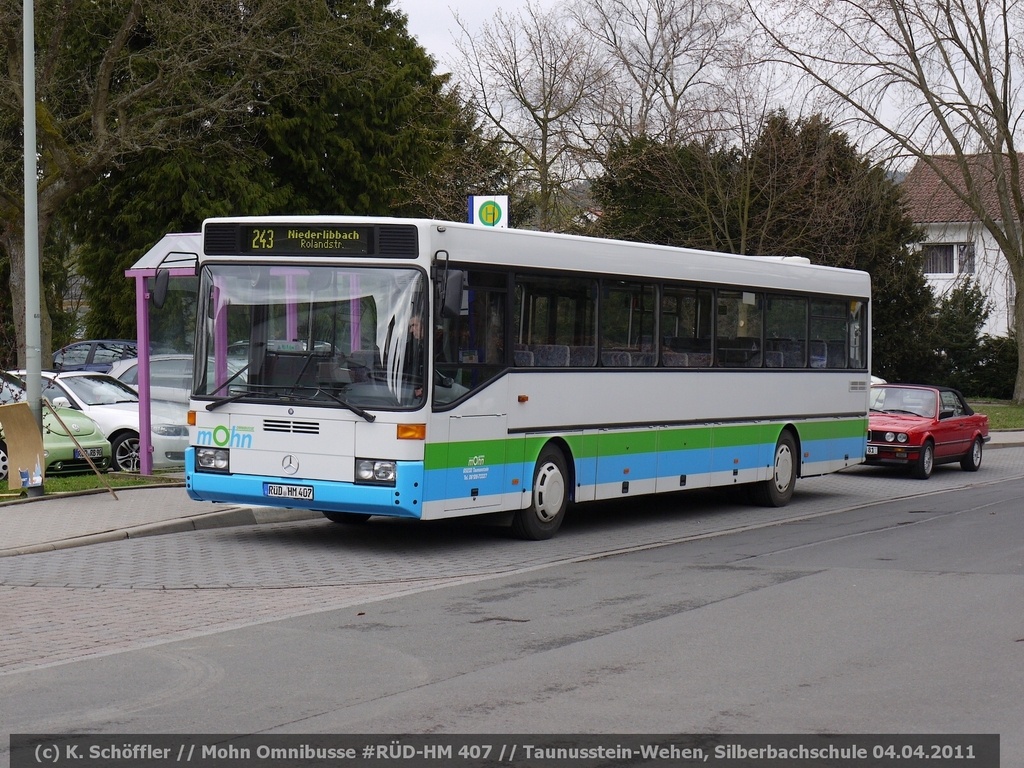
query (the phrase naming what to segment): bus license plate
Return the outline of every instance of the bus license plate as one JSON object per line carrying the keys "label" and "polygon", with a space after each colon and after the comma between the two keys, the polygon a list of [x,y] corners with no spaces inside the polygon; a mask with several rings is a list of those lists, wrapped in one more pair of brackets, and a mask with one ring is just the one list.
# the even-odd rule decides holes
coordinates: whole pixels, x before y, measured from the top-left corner
{"label": "bus license plate", "polygon": [[870,445],[866,447],[866,455],[877,455],[878,451],[877,446],[872,446]]}
{"label": "bus license plate", "polygon": [[74,458],[79,459],[87,456],[90,458],[102,458],[103,454],[103,448],[90,448],[82,450],[78,449],[73,450]]}
{"label": "bus license plate", "polygon": [[287,499],[314,500],[314,488],[311,486],[306,486],[264,483],[264,495],[270,497]]}

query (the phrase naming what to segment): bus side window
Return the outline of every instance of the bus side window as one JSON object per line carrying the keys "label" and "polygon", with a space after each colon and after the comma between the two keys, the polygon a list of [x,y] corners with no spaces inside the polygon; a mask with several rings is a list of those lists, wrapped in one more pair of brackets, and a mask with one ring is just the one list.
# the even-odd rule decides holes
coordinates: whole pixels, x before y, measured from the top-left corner
{"label": "bus side window", "polygon": [[666,285],[661,293],[661,308],[660,325],[662,364],[668,367],[705,367],[711,365],[711,353],[713,293],[711,289],[672,285]]}
{"label": "bus side window", "polygon": [[719,290],[718,296],[716,365],[724,367],[760,367],[763,361],[762,350],[762,326],[763,302],[761,293],[745,291],[733,291]]}
{"label": "bus side window", "polygon": [[[601,284],[600,338],[603,365],[624,365],[634,367],[653,365],[655,360],[652,343],[657,312],[655,286],[649,283],[606,279]],[[606,355],[623,352],[630,357],[608,363],[612,358]]]}
{"label": "bus side window", "polygon": [[766,363],[773,367],[800,368],[807,367],[805,355],[808,317],[808,303],[806,298],[789,296],[767,295],[765,305],[765,335],[767,352]]}
{"label": "bus side window", "polygon": [[596,363],[596,313],[597,280],[590,278],[567,278],[528,274],[516,274],[513,301],[513,342],[534,351],[536,364],[541,365],[535,347],[539,345],[559,345],[581,347],[589,347],[592,351],[585,353],[577,352],[577,360],[591,360],[590,365]]}
{"label": "bus side window", "polygon": [[[505,343],[507,333],[506,324],[507,272],[473,270],[466,273],[463,308],[459,316],[443,319],[435,334],[434,343],[434,363],[440,375],[455,382],[463,392],[481,387],[498,375],[513,361],[506,360]],[[446,403],[453,401],[451,388],[434,387],[435,402]],[[516,351],[515,363],[521,366],[523,358]]]}
{"label": "bus side window", "polygon": [[811,367],[819,368],[846,368],[848,363],[847,358],[846,340],[848,335],[847,306],[846,301],[839,299],[813,299],[811,303],[810,316],[811,340]]}

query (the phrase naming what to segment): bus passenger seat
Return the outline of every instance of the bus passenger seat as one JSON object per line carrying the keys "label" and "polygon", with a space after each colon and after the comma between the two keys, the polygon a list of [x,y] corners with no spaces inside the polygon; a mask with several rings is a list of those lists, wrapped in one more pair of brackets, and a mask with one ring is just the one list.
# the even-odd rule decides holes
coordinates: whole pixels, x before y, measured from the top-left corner
{"label": "bus passenger seat", "polygon": [[810,343],[810,366],[813,368],[822,368],[826,367],[827,355],[827,346],[825,341],[821,340],[812,340]]}
{"label": "bus passenger seat", "polygon": [[591,345],[586,345],[582,346],[569,346],[569,365],[575,367],[586,367],[596,365],[596,348]]}
{"label": "bus passenger seat", "polygon": [[523,349],[516,349],[514,352],[514,365],[517,367],[530,367],[534,366],[534,355],[531,351]]}
{"label": "bus passenger seat", "polygon": [[533,352],[536,365],[540,367],[568,367],[569,363],[569,347],[565,345],[538,344],[533,347]]}
{"label": "bus passenger seat", "polygon": [[611,351],[603,351],[601,357],[603,366],[608,367],[627,367],[631,365],[630,352],[622,350],[613,350]]}

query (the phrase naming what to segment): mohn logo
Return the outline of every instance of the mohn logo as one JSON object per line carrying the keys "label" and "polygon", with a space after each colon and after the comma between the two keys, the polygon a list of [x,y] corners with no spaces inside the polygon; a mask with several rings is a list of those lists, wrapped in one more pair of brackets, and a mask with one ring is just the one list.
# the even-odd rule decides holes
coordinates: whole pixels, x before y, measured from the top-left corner
{"label": "mohn logo", "polygon": [[253,436],[251,432],[246,432],[234,427],[229,428],[223,425],[219,425],[210,430],[199,429],[196,442],[200,445],[214,445],[218,447],[227,447],[244,449],[252,447]]}

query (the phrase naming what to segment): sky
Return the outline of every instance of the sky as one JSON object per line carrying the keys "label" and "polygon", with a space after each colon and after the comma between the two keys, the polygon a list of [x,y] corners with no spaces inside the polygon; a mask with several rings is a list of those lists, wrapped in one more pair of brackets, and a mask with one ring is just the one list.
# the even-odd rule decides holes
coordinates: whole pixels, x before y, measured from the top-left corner
{"label": "sky", "polygon": [[455,20],[456,12],[471,31],[478,31],[487,18],[489,10],[495,6],[480,0],[408,0],[394,0],[393,5],[405,13],[408,18],[408,30],[435,59],[439,71],[450,71],[450,61],[456,54],[454,41],[462,36]]}

